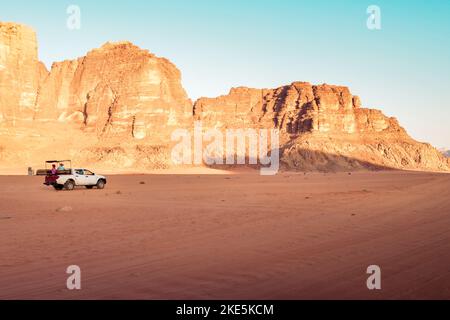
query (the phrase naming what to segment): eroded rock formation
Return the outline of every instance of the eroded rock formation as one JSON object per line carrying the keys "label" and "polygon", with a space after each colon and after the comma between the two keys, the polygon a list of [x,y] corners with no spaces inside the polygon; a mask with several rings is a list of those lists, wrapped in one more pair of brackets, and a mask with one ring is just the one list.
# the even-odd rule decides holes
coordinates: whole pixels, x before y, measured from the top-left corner
{"label": "eroded rock formation", "polygon": [[47,73],[46,68],[38,59],[36,36],[35,32],[30,28],[26,26],[10,23],[0,23],[0,123],[7,123],[7,125],[14,126],[18,120],[32,120],[35,111],[36,101],[41,80]]}
{"label": "eroded rock formation", "polygon": [[258,128],[279,128],[282,138],[282,161],[287,169],[332,171],[358,169],[387,169],[391,168],[414,169],[445,170],[449,168],[448,163],[437,150],[430,145],[414,141],[399,124],[397,119],[387,117],[380,110],[361,108],[360,97],[352,95],[347,87],[327,85],[316,86],[303,82],[297,82],[275,89],[263,89],[235,88],[227,95],[216,98],[201,98],[194,104],[194,117],[211,127],[231,128],[244,126]]}
{"label": "eroded rock formation", "polygon": [[85,56],[76,60],[53,64],[50,74],[43,82],[38,98],[35,119],[40,120],[57,120],[61,122],[78,122],[86,131],[93,131],[99,136],[131,136],[138,139],[143,139],[149,134],[167,127],[181,126],[186,124],[191,115],[191,103],[181,85],[181,75],[178,69],[170,62],[164,58],[160,58],[127,42],[108,43],[98,49],[94,49]]}
{"label": "eroded rock formation", "polygon": [[252,89],[241,87],[232,89],[228,95],[215,98],[201,98],[194,104],[194,115],[197,120],[201,120],[212,126],[222,125],[228,127],[238,126],[275,127],[280,129],[283,133],[298,134],[308,132],[317,132],[334,134],[345,133],[352,134],[368,132],[404,131],[395,119],[384,116],[381,111],[370,109],[362,109],[359,97],[352,95],[347,87],[324,85],[316,86],[303,82],[298,82],[275,89]]}
{"label": "eroded rock formation", "polygon": [[362,108],[360,98],[352,95],[347,87],[327,85],[313,85],[303,82],[296,82],[276,89],[254,89],[241,87],[232,89],[228,95],[215,98],[202,98],[192,104],[181,84],[181,73],[168,59],[160,58],[128,42],[108,43],[78,59],[54,63],[49,73],[38,59],[36,37],[33,30],[25,26],[0,22],[0,150],[0,163],[25,165],[38,163],[46,158],[69,157],[80,163],[95,164],[121,170],[128,168],[149,169],[170,167],[170,141],[173,130],[181,128],[191,129],[194,120],[201,120],[204,128],[276,128],[280,130],[282,163],[286,169],[309,170],[339,170],[400,168],[404,169],[449,170],[449,162],[432,145],[415,142],[398,123],[396,119],[387,117],[380,111]]}

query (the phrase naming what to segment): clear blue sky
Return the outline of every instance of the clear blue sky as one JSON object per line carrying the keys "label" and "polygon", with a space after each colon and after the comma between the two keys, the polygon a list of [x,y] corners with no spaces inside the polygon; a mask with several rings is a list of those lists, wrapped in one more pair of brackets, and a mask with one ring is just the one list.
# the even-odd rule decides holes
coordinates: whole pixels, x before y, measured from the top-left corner
{"label": "clear blue sky", "polygon": [[[358,0],[308,0],[206,0],[114,1],[56,0],[26,1],[1,1],[0,20],[25,23],[35,28],[38,34],[40,59],[50,66],[52,62],[78,57],[108,41],[128,40],[160,56],[167,57],[179,67],[183,74],[183,84],[191,98],[226,94],[232,86],[273,87],[297,81],[346,85],[362,99],[364,106],[382,109],[388,115],[398,117],[402,125],[418,140],[430,142],[438,147],[450,147],[450,0],[444,0]],[[372,4],[380,6],[382,15],[382,30],[372,31],[366,28],[366,8]],[[81,7],[81,31],[69,31],[66,27],[66,9],[71,3]]]}

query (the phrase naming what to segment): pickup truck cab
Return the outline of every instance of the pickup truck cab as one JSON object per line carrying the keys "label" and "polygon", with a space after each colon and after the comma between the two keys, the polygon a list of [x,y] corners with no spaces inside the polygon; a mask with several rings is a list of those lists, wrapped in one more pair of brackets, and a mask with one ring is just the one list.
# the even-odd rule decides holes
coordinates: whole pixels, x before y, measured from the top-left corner
{"label": "pickup truck cab", "polygon": [[97,175],[89,170],[85,169],[71,169],[67,170],[58,170],[55,175],[50,172],[52,171],[46,173],[44,185],[53,186],[57,190],[73,190],[75,187],[80,186],[86,187],[87,189],[91,189],[95,187],[98,189],[104,189],[107,182],[106,177],[99,175]]}

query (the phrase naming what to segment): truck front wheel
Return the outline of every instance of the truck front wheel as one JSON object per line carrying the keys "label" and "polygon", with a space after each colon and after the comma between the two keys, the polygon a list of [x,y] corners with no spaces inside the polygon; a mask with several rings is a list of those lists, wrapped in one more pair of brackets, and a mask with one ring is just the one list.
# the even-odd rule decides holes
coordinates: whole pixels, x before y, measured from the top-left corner
{"label": "truck front wheel", "polygon": [[96,185],[97,189],[104,189],[105,185],[105,181],[101,179],[101,180],[98,181]]}
{"label": "truck front wheel", "polygon": [[74,189],[75,185],[76,184],[72,181],[71,180],[67,181],[64,185],[64,189],[70,191]]}

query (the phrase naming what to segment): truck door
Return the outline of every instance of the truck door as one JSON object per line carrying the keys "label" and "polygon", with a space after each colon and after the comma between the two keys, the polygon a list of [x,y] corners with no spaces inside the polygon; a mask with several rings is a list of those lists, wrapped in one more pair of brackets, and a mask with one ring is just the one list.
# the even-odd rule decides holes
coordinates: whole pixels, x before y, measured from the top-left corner
{"label": "truck door", "polygon": [[97,177],[90,171],[85,169],[84,171],[84,175],[86,180],[86,185],[96,185],[97,183]]}
{"label": "truck door", "polygon": [[87,185],[87,179],[86,179],[84,174],[84,170],[80,169],[76,169],[75,171],[74,169],[75,176],[74,174],[75,180],[76,185],[80,186],[84,186]]}

